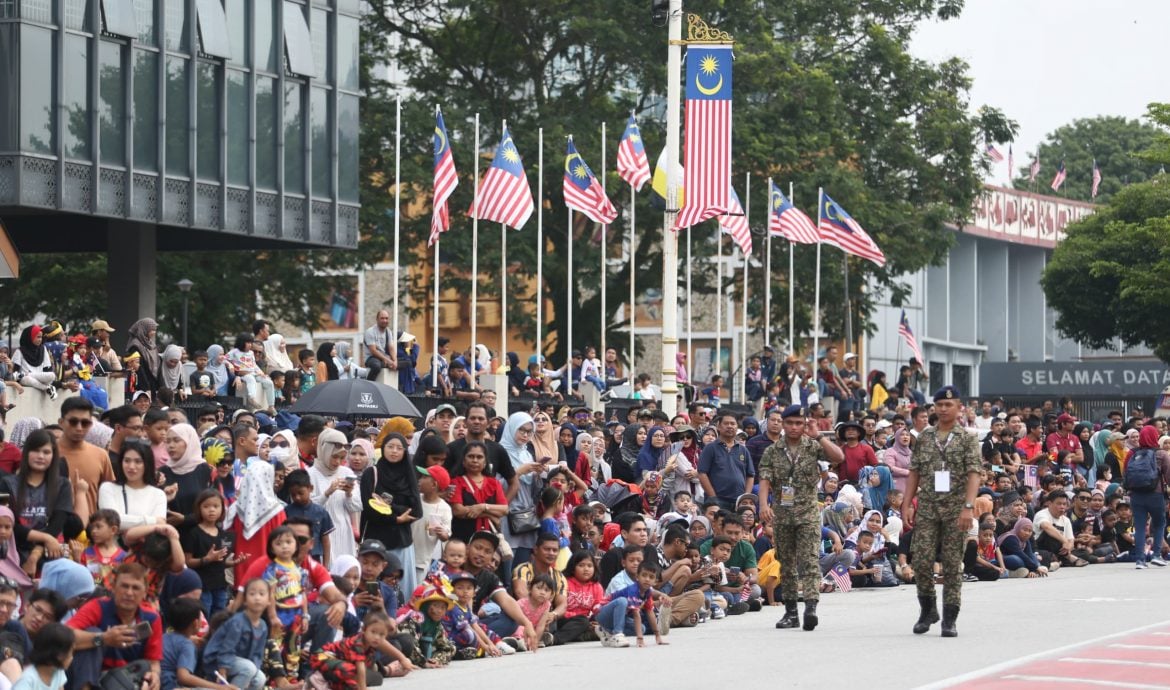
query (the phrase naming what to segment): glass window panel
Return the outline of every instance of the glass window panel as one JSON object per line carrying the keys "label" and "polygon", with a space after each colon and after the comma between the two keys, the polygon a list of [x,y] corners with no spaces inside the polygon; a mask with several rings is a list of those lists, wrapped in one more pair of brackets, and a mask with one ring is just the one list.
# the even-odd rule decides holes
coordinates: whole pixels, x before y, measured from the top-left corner
{"label": "glass window panel", "polygon": [[274,2],[278,0],[256,0],[255,5],[255,65],[257,69],[275,73],[277,69],[277,60],[278,56],[276,38]]}
{"label": "glass window panel", "polygon": [[122,70],[122,45],[111,41],[99,41],[99,102],[98,106],[100,153],[101,162],[120,165],[125,165],[125,123],[126,107],[125,76]]}
{"label": "glass window panel", "polygon": [[230,46],[232,55],[229,61],[235,64],[245,65],[250,64],[248,60],[250,43],[249,38],[249,5],[243,0],[226,0],[226,12]]}
{"label": "glass window panel", "polygon": [[355,18],[340,16],[337,19],[337,42],[338,50],[336,67],[337,71],[337,81],[339,88],[357,90],[359,86],[359,21]]}
{"label": "glass window panel", "polygon": [[133,91],[134,143],[134,167],[141,170],[156,172],[158,167],[158,54],[143,50],[134,50],[134,87]]}
{"label": "glass window panel", "polygon": [[359,0],[338,0],[337,3],[338,11],[343,12],[347,12],[353,14],[358,14],[359,10]]}
{"label": "glass window panel", "polygon": [[[21,25],[15,23],[2,23],[0,27],[0,103],[11,104],[20,104],[20,75],[18,69],[20,62],[19,48],[21,44],[16,35]],[[11,105],[13,115],[0,118],[0,151],[14,151],[19,148],[20,132],[20,116],[15,111],[16,105]],[[0,18],[4,17],[4,0],[0,0]]]}
{"label": "glass window panel", "polygon": [[302,99],[303,85],[286,81],[285,90],[284,113],[284,188],[286,192],[302,194],[305,190],[304,141],[304,134],[302,114]]}
{"label": "glass window panel", "polygon": [[21,19],[49,24],[53,24],[53,13],[52,9],[54,4],[52,0],[21,0]]}
{"label": "glass window panel", "polygon": [[329,13],[321,9],[313,9],[311,27],[314,62],[322,79],[328,80],[330,76],[328,54],[329,40],[328,19]]}
{"label": "glass window panel", "polygon": [[168,55],[166,59],[167,77],[166,106],[166,173],[189,177],[189,158],[188,139],[189,135],[187,59]]}
{"label": "glass window panel", "polygon": [[139,42],[145,45],[153,46],[157,45],[156,40],[156,33],[155,0],[134,0],[135,13],[137,18],[138,34],[137,38]]}
{"label": "glass window panel", "polygon": [[250,95],[248,91],[248,77],[246,73],[234,70],[227,70],[227,167],[228,183],[243,185],[249,184],[249,155],[250,151],[249,132],[249,113]]}
{"label": "glass window panel", "polygon": [[277,182],[277,154],[279,121],[277,117],[278,105],[274,79],[265,77],[256,77],[256,183],[258,187],[275,190]]}
{"label": "glass window panel", "polygon": [[229,43],[225,12],[220,0],[196,0],[197,6],[197,15],[202,46],[202,52],[208,55],[224,58],[232,57],[231,47]]}
{"label": "glass window panel", "polygon": [[164,0],[166,15],[166,47],[171,50],[178,50],[185,51],[189,48],[186,29],[187,21],[187,14],[184,0]]}
{"label": "glass window panel", "polygon": [[313,59],[312,42],[302,6],[286,0],[284,4],[283,24],[285,48],[288,60],[288,71],[296,75],[307,77],[316,77],[318,73]]}
{"label": "glass window panel", "polygon": [[139,33],[132,0],[102,0],[102,10],[104,22],[104,30],[109,33],[127,38],[135,38]]}
{"label": "glass window panel", "polygon": [[341,94],[338,101],[338,196],[340,200],[354,202],[358,201],[358,175],[359,97]]}
{"label": "glass window panel", "polygon": [[200,61],[197,70],[197,174],[201,179],[219,180],[220,151],[219,102],[219,66],[214,63]]}
{"label": "glass window panel", "polygon": [[66,28],[87,31],[91,30],[89,19],[89,0],[65,0],[65,22]]}
{"label": "glass window panel", "polygon": [[17,0],[0,0],[0,19],[12,19],[19,18],[17,10]]}
{"label": "glass window panel", "polygon": [[89,39],[84,36],[67,33],[65,40],[63,75],[65,82],[63,90],[65,126],[64,133],[64,156],[88,160],[92,158],[91,139],[89,61]]}
{"label": "glass window panel", "polygon": [[330,197],[332,193],[331,131],[329,117],[329,107],[330,91],[314,87],[311,91],[311,105],[310,122],[311,130],[312,190],[314,196]]}
{"label": "glass window panel", "polygon": [[21,146],[23,150],[54,154],[55,149],[53,108],[54,78],[54,68],[53,31],[26,25],[22,27],[20,44],[21,86],[19,102],[21,116]]}

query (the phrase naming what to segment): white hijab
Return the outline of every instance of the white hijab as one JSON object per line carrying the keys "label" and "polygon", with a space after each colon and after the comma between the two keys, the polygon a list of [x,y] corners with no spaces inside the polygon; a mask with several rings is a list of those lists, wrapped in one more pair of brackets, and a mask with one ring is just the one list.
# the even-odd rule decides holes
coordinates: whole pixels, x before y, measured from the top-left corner
{"label": "white hijab", "polygon": [[285,371],[296,369],[286,351],[281,348],[285,341],[283,336],[279,334],[271,334],[264,343],[264,348],[267,365],[269,372],[278,370]]}
{"label": "white hijab", "polygon": [[234,519],[238,518],[241,522],[243,537],[248,540],[257,533],[260,528],[284,509],[285,504],[276,497],[274,489],[274,470],[271,464],[263,461],[253,463],[247,468],[237,493],[237,499],[228,510],[225,528],[231,526]]}

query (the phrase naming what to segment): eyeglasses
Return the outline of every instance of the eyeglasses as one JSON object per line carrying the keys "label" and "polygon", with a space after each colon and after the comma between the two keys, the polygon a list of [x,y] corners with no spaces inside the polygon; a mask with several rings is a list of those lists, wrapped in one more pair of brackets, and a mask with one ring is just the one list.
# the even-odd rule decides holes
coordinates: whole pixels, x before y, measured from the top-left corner
{"label": "eyeglasses", "polygon": [[47,620],[51,619],[53,617],[53,613],[45,607],[32,604],[26,610],[26,617],[34,617],[38,619]]}
{"label": "eyeglasses", "polygon": [[16,608],[17,604],[16,600],[10,600],[0,599],[0,609],[7,610],[11,610]]}
{"label": "eyeglasses", "polygon": [[[94,421],[90,418],[67,417],[65,420],[69,426],[79,426],[84,428],[88,428],[93,426]],[[140,425],[139,429],[141,429]]]}
{"label": "eyeglasses", "polygon": [[522,427],[517,430],[517,433],[522,434],[529,435],[533,434],[533,429],[525,427]]}
{"label": "eyeglasses", "polygon": [[282,441],[278,442],[274,441],[269,443],[271,447],[279,447],[286,448],[290,447],[290,443],[286,441]]}

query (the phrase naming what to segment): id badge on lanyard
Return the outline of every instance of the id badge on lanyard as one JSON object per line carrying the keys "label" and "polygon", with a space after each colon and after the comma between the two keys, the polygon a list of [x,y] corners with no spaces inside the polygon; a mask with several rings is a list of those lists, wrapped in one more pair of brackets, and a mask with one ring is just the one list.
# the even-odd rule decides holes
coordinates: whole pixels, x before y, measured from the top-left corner
{"label": "id badge on lanyard", "polygon": [[[948,493],[951,489],[951,480],[949,470],[943,469],[934,471],[934,488],[936,493]],[[956,433],[955,431],[951,431],[947,438],[946,443],[940,443],[936,435],[934,439],[935,444],[939,451],[945,468],[946,464],[946,451],[954,438]]]}
{"label": "id badge on lanyard", "polygon": [[788,482],[781,486],[780,497],[780,505],[783,507],[791,507],[794,505],[795,493],[795,489],[792,483],[796,468],[799,456],[794,457],[786,447],[784,451],[790,464]]}

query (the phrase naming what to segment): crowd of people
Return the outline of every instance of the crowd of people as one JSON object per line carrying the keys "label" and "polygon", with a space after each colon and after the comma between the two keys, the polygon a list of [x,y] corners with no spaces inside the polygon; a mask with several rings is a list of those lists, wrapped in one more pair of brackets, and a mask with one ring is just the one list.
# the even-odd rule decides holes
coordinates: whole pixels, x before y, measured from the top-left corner
{"label": "crowd of people", "polygon": [[[282,339],[262,320],[226,354],[219,344],[189,354],[172,345],[157,353],[153,321],[135,323],[124,357],[111,352],[109,323],[95,322],[90,337],[64,339],[59,326],[29,327],[3,373],[17,394],[27,386],[61,398],[58,419],[7,419],[0,461],[0,687],[214,687],[245,690],[299,686],[362,690],[384,678],[463,661],[588,641],[608,648],[667,643],[669,631],[785,605],[778,627],[797,627],[796,600],[805,600],[804,630],[817,626],[815,602],[823,594],[914,583],[923,591],[950,577],[947,553],[923,563],[911,547],[919,521],[945,487],[922,457],[946,450],[935,435],[937,410],[908,387],[895,406],[835,405],[765,394],[763,420],[713,407],[704,391],[672,418],[649,396],[623,414],[585,407],[567,386],[559,399],[542,386],[525,411],[496,410],[496,396],[459,372],[484,371],[491,354],[475,350],[447,360],[431,377],[446,399],[422,419],[335,419],[287,413],[289,400],[325,381],[409,369],[418,362],[417,344],[380,320],[366,337],[366,360],[333,342],[300,353],[294,370]],[[964,581],[1043,578],[1062,568],[1117,562],[1165,566],[1170,443],[1166,419],[1112,413],[1098,423],[1080,422],[1061,407],[1008,408],[999,401],[968,401],[956,426],[972,451],[970,528],[955,547]],[[107,410],[84,383],[120,371],[131,380],[132,403]],[[614,380],[604,363],[579,371],[595,351],[572,355],[569,376],[604,389]],[[512,356],[512,394],[521,378],[557,378],[533,357],[525,374]],[[807,565],[787,535],[817,543]],[[934,395],[958,410],[957,391],[948,385]],[[232,392],[250,402],[230,412],[221,397]],[[778,373],[759,382],[766,391],[785,387]]]}

